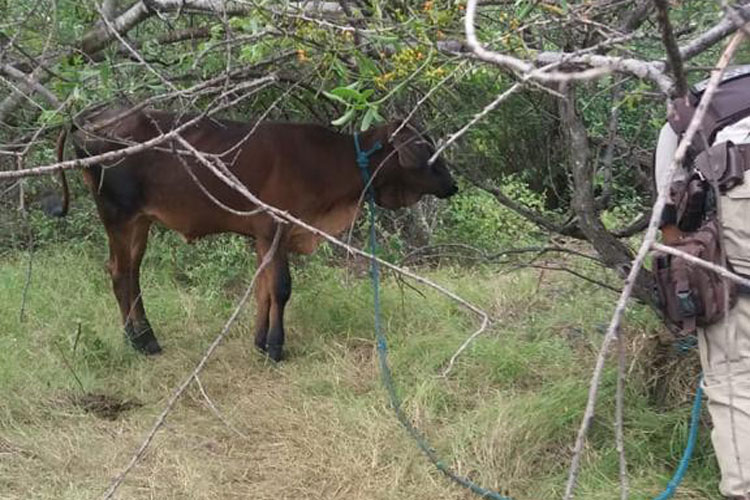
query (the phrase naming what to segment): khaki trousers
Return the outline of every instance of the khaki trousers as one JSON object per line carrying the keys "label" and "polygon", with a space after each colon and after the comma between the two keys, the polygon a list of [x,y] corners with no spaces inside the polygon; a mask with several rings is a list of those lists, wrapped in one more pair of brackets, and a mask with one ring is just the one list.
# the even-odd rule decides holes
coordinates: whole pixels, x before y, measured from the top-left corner
{"label": "khaki trousers", "polygon": [[[738,302],[726,319],[701,331],[698,336],[701,362],[704,374],[703,388],[708,398],[708,408],[713,422],[712,441],[721,472],[720,492],[727,497],[749,495],[750,491],[750,295],[741,295]],[[750,276],[750,171],[745,173],[745,183],[731,190],[720,198],[721,218],[727,256],[737,272]]]}

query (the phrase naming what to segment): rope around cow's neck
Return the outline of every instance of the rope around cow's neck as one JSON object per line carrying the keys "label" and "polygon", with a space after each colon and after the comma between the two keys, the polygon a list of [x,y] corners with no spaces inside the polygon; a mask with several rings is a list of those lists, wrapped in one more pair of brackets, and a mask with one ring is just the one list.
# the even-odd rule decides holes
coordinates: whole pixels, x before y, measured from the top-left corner
{"label": "rope around cow's neck", "polygon": [[[377,340],[377,349],[382,382],[387,391],[391,405],[399,422],[412,437],[417,445],[439,471],[458,484],[470,490],[481,497],[496,500],[512,500],[496,492],[485,488],[464,477],[456,474],[440,460],[435,451],[428,443],[423,435],[409,420],[403,411],[400,400],[397,394],[387,358],[387,342],[382,329],[380,309],[379,275],[380,273],[379,264],[376,259],[371,258],[371,275],[373,290],[374,316],[374,327]],[[368,151],[362,151],[359,139],[359,135],[355,132],[354,141],[357,164],[361,171],[367,195],[370,222],[369,243],[369,251],[374,256],[377,247],[375,227],[375,221],[376,207],[374,199],[374,190],[370,182],[371,176],[368,169],[370,156],[383,147],[379,140]]]}

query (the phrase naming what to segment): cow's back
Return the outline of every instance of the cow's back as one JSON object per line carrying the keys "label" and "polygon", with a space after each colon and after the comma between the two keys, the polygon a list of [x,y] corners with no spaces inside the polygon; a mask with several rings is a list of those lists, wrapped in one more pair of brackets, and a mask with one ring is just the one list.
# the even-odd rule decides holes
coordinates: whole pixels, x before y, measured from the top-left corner
{"label": "cow's back", "polygon": [[[336,202],[350,187],[342,183],[338,165],[341,160],[335,152],[341,149],[343,137],[315,124],[262,123],[258,125],[203,118],[179,133],[201,153],[220,156],[221,160],[250,191],[265,202],[314,223],[321,214],[333,209]],[[272,232],[272,221],[266,214],[247,217],[226,210],[207,196],[196,180],[220,203],[240,212],[252,211],[256,206],[212,173],[189,152],[175,153],[172,148],[181,149],[179,141],[166,141],[158,146],[114,162],[89,169],[85,177],[97,201],[102,217],[114,221],[146,215],[181,233],[189,240],[203,235],[228,231],[251,235],[265,235]],[[76,133],[75,142],[79,155],[93,155],[147,141],[192,120],[195,115],[182,115],[158,111],[137,112],[121,118],[124,109],[107,108],[88,118],[94,129],[106,125],[93,136],[82,131]]]}

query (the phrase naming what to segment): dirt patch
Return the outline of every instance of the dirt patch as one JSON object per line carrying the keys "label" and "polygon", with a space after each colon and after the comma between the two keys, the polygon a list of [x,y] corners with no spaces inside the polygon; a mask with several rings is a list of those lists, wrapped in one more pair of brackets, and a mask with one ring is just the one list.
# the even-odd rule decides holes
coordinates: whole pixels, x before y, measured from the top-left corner
{"label": "dirt patch", "polygon": [[86,393],[71,396],[71,402],[76,406],[82,409],[86,412],[94,415],[99,418],[112,421],[117,420],[123,412],[143,406],[140,402],[133,400],[122,399],[116,396],[98,393]]}

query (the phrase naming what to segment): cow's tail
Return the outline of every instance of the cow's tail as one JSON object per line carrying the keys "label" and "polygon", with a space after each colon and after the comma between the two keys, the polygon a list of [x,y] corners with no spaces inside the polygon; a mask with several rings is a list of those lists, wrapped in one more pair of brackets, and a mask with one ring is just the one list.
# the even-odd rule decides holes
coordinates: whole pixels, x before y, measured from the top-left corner
{"label": "cow's tail", "polygon": [[[69,207],[70,197],[69,188],[64,169],[60,169],[58,172],[62,191],[62,199],[58,210],[53,211],[53,215],[60,217],[63,217],[67,215]],[[56,146],[57,160],[58,164],[63,161],[65,143],[68,133],[68,128],[64,126],[58,137]]]}

